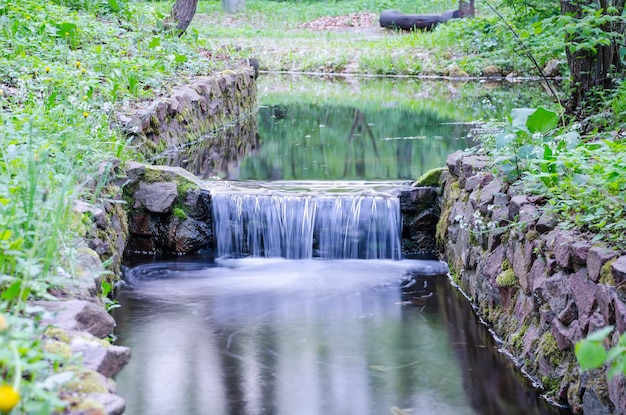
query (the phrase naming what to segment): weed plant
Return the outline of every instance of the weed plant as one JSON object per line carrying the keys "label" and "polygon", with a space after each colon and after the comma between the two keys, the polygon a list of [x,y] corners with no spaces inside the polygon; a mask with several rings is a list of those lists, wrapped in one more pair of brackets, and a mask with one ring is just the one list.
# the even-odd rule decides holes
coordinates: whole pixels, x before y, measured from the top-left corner
{"label": "weed plant", "polygon": [[[100,204],[101,178],[91,179],[102,161],[114,157],[125,159],[132,154],[123,134],[114,127],[115,111],[147,98],[167,92],[172,84],[192,75],[209,73],[223,67],[222,63],[209,60],[202,51],[205,45],[193,32],[182,39],[163,30],[161,26],[164,16],[143,5],[124,4],[114,0],[58,0],[54,2],[0,0],[0,314],[8,324],[0,332],[0,363],[2,398],[19,396],[12,413],[48,414],[64,406],[57,397],[59,385],[68,380],[68,375],[59,376],[55,374],[63,368],[59,356],[44,349],[42,342],[44,327],[36,323],[40,310],[34,310],[27,305],[27,299],[52,299],[51,290],[63,290],[73,276],[71,259],[76,248],[74,242],[84,231],[83,223],[92,219],[72,211],[73,201],[79,198]],[[11,412],[3,404],[12,403],[11,399],[0,403],[5,413]]]}

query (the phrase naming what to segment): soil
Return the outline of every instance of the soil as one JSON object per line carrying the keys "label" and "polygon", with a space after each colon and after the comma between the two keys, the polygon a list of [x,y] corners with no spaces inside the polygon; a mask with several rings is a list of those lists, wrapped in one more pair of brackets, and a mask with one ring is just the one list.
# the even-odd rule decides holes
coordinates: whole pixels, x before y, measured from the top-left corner
{"label": "soil", "polygon": [[378,15],[374,13],[364,12],[357,12],[342,16],[325,16],[310,22],[304,23],[298,26],[299,28],[308,29],[315,31],[333,30],[351,28],[361,28],[377,26]]}

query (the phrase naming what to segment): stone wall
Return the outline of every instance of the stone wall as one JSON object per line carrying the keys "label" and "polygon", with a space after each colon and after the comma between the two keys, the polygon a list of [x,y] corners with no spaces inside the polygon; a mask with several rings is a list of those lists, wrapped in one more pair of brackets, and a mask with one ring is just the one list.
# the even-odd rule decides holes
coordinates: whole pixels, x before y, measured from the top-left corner
{"label": "stone wall", "polygon": [[237,144],[234,134],[226,137],[234,142],[221,142],[223,136],[212,134],[227,125],[247,120],[255,123],[257,106],[256,95],[256,74],[253,67],[242,61],[241,66],[235,70],[226,70],[214,75],[193,78],[188,85],[174,88],[170,96],[160,98],[147,105],[139,108],[120,111],[117,115],[118,123],[131,138],[138,151],[150,159],[168,152],[174,152],[190,143],[197,142],[200,137],[207,136],[209,141],[215,139],[214,147],[226,149]]}
{"label": "stone wall", "polygon": [[[539,197],[522,194],[516,187],[510,187],[485,169],[489,162],[479,156],[456,152],[447,158],[448,172],[441,175],[444,191],[441,216],[437,233],[438,241],[448,263],[454,280],[473,302],[484,321],[489,324],[522,369],[542,384],[551,399],[569,404],[575,413],[598,414],[626,414],[626,379],[620,375],[607,382],[604,369],[581,372],[574,355],[574,344],[593,331],[606,325],[615,325],[619,333],[626,333],[626,255],[594,243],[587,237],[559,227],[556,219],[542,209],[547,201]],[[615,345],[619,335],[616,331],[610,340]]]}

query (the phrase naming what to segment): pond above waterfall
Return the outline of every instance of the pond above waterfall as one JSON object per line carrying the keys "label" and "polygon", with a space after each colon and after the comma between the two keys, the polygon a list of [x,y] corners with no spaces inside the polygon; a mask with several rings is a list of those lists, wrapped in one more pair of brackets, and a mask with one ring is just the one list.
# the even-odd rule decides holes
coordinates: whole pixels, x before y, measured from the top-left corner
{"label": "pond above waterfall", "polygon": [[[329,78],[277,75],[263,75],[258,79],[259,109],[257,117],[250,117],[237,122],[256,124],[240,129],[225,126],[184,147],[161,154],[151,161],[156,163],[180,166],[204,178],[215,177],[231,180],[413,180],[430,169],[444,165],[447,154],[476,145],[470,134],[478,125],[477,121],[503,120],[512,108],[546,104],[540,100],[544,95],[539,83],[512,84],[507,82],[492,83],[422,80],[414,78],[389,78],[343,77]],[[257,135],[228,139],[232,131],[257,131]]]}

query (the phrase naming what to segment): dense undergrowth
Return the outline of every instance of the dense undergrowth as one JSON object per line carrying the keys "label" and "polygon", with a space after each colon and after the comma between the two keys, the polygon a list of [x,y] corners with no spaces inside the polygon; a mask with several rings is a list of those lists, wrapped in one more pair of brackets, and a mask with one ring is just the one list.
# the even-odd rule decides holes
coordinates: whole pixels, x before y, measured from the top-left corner
{"label": "dense undergrowth", "polygon": [[[79,198],[98,204],[103,196],[96,172],[101,163],[115,156],[124,160],[134,155],[123,133],[114,128],[115,111],[166,92],[189,76],[222,70],[228,58],[256,56],[266,69],[381,74],[414,74],[481,75],[487,66],[497,66],[501,74],[538,75],[537,69],[503,20],[481,4],[476,19],[455,21],[427,33],[398,33],[391,31],[310,31],[299,26],[318,18],[358,12],[376,13],[393,8],[409,13],[428,13],[454,8],[456,1],[360,0],[286,2],[266,0],[248,0],[245,15],[225,16],[218,1],[201,1],[195,21],[182,38],[166,31],[162,23],[173,2],[138,3],[115,0],[88,0],[22,1],[0,0],[0,375],[0,410],[6,413],[46,414],[62,410],[64,403],[58,399],[60,385],[68,378],[54,374],[69,362],[43,348],[37,309],[28,306],[27,300],[49,298],[51,289],[62,288],[71,276],[76,239],[82,236],[83,223],[92,218],[72,211],[73,201]],[[524,178],[530,189],[547,195],[566,223],[599,233],[598,239],[624,249],[626,174],[623,131],[626,126],[626,83],[604,98],[596,116],[576,135],[576,145],[564,138],[574,136],[553,126],[537,135],[512,121],[505,141],[493,146],[495,154],[509,159],[528,144],[534,148],[517,178]],[[530,13],[523,19],[509,21],[541,67],[554,58],[562,60],[565,46],[557,24],[532,25],[555,12],[546,8],[539,17]],[[505,17],[514,13],[503,4]]]}

